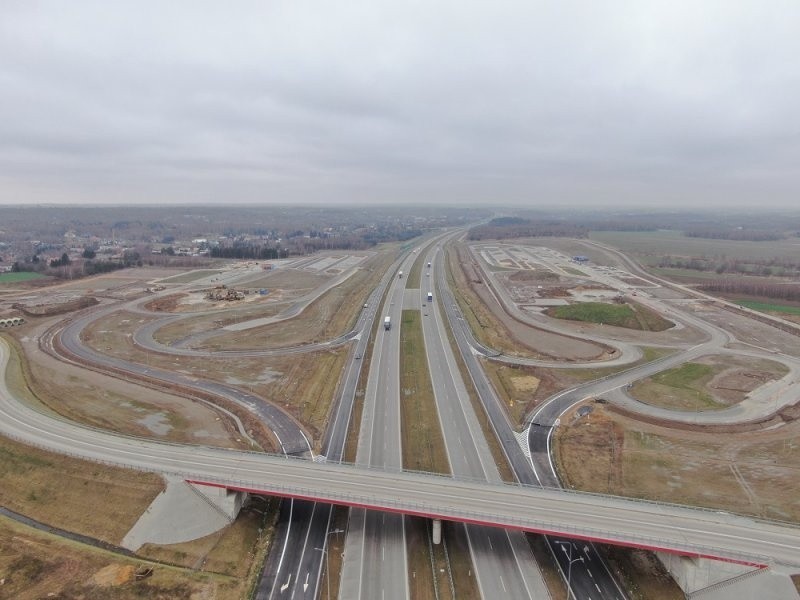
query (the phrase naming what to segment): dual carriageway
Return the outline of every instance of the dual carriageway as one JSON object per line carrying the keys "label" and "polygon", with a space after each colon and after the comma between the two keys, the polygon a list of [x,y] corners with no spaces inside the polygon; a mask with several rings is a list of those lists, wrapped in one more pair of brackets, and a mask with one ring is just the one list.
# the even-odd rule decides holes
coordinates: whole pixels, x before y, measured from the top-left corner
{"label": "dual carriageway", "polygon": [[[268,565],[259,596],[304,598],[317,596],[323,554],[312,549],[325,547],[331,516],[329,502],[358,507],[351,515],[341,587],[342,597],[408,597],[403,513],[462,521],[472,551],[478,584],[485,598],[505,589],[512,597],[543,596],[541,578],[520,530],[569,535],[573,539],[598,540],[757,564],[777,563],[800,564],[795,529],[717,513],[604,497],[535,489],[536,484],[549,488],[559,484],[549,465],[548,439],[557,415],[595,390],[587,387],[565,393],[546,403],[529,429],[529,449],[520,444],[476,358],[476,344],[448,291],[438,245],[429,245],[433,279],[442,302],[427,308],[423,329],[435,395],[453,479],[402,473],[399,428],[399,332],[378,330],[367,386],[356,467],[332,465],[341,460],[359,372],[357,357],[363,356],[384,290],[388,288],[385,312],[398,324],[403,306],[419,309],[425,290],[405,290],[405,282],[393,276],[398,267],[409,272],[413,253],[395,263],[370,298],[353,332],[329,343],[355,342],[322,450],[328,464],[225,451],[188,449],[140,440],[122,438],[60,422],[23,408],[3,389],[4,430],[10,436],[54,450],[136,468],[178,474],[191,480],[297,498],[286,502],[285,539],[277,564]],[[87,362],[168,382],[205,387],[210,394],[224,395],[258,413],[274,431],[287,455],[311,451],[306,437],[297,424],[272,405],[232,386],[206,382],[108,357],[83,346],[79,331],[100,314],[96,311],[53,333],[67,354]],[[445,318],[451,325],[460,351],[515,474],[524,487],[501,485],[496,467],[484,439],[446,339]],[[603,598],[622,596],[598,557],[593,574],[587,565],[585,582],[603,582]],[[644,365],[596,385],[618,387],[647,373]],[[710,329],[707,344],[723,341]],[[582,581],[579,572],[572,571],[573,585]],[[534,433],[547,431],[544,446]],[[707,347],[682,355],[686,361]],[[648,367],[656,371],[670,367],[660,364]],[[559,509],[548,513],[547,501]],[[290,471],[298,478],[290,485]],[[572,543],[560,538],[553,543]],[[288,351],[309,351],[304,347]]]}

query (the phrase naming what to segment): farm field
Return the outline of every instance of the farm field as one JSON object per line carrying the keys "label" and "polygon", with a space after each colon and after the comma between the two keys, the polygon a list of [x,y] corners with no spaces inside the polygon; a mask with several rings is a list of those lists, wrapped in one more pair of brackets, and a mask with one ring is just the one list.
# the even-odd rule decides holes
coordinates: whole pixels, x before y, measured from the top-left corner
{"label": "farm field", "polygon": [[784,240],[758,242],[686,237],[682,232],[673,230],[660,230],[652,232],[624,232],[600,231],[590,233],[589,239],[613,246],[633,256],[648,265],[655,265],[663,255],[700,256],[724,256],[737,259],[766,259],[777,258],[795,261],[800,250],[800,238],[788,238]]}
{"label": "farm field", "polygon": [[759,311],[771,313],[784,313],[794,315],[800,315],[800,306],[785,305],[774,303],[745,300],[737,300],[736,303],[744,307]]}
{"label": "farm field", "polygon": [[7,283],[16,283],[44,278],[45,276],[39,273],[29,272],[9,272],[0,274],[0,284]]}

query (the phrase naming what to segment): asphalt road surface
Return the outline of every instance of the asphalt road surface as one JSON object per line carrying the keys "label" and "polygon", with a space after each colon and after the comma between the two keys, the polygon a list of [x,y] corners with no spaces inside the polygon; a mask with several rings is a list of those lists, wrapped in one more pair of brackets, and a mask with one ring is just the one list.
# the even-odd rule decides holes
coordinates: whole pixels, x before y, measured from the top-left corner
{"label": "asphalt road surface", "polygon": [[[390,316],[391,329],[378,328],[372,354],[359,435],[356,460],[358,465],[383,467],[399,471],[402,467],[399,362],[400,364],[400,342],[399,335],[406,279],[395,276],[388,292],[382,316]],[[385,514],[353,508],[350,513],[340,584],[340,598],[382,599],[409,598],[408,566],[403,515]],[[407,274],[417,254],[409,254],[398,269]]]}
{"label": "asphalt road surface", "polygon": [[[421,310],[426,354],[443,437],[452,474],[456,476],[499,483],[501,479],[499,472],[471,403],[468,393],[448,340],[447,332],[436,301],[428,302],[427,295],[440,264],[434,257],[440,253],[440,247],[434,246],[424,261],[432,266],[422,269],[428,274],[422,277],[414,308]],[[521,532],[504,531],[468,524],[465,529],[481,594],[484,598],[508,597],[517,598],[547,597],[548,591],[525,537]]]}

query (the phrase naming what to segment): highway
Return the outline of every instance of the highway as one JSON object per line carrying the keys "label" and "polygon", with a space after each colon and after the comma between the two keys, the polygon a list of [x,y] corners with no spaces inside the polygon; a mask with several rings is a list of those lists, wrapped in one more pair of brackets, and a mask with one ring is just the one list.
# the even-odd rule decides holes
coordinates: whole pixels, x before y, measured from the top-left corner
{"label": "highway", "polygon": [[[440,253],[435,259],[437,267],[436,286],[459,351],[470,375],[476,391],[512,470],[518,481],[526,485],[536,485],[550,487],[559,487],[560,483],[553,468],[551,477],[544,481],[529,457],[528,440],[518,437],[508,418],[506,411],[488,379],[472,345],[474,339],[471,331],[448,287],[443,264],[443,258]],[[578,598],[624,599],[625,596],[592,543],[581,544],[583,552],[581,561],[576,562],[570,567],[570,553],[559,552],[557,544],[572,544],[571,540],[547,537],[547,541],[550,546],[553,557],[559,566],[566,584],[568,571],[571,592]],[[549,454],[543,457],[551,467]],[[529,434],[536,431],[530,427]],[[546,442],[544,448],[549,449]]]}
{"label": "highway", "polygon": [[[710,511],[592,494],[463,480],[431,475],[373,469],[341,464],[323,464],[282,456],[209,448],[188,447],[114,435],[72,423],[35,411],[11,395],[3,377],[0,383],[0,430],[9,437],[64,454],[132,468],[178,475],[187,480],[262,493],[314,500],[404,514],[412,514],[507,528],[569,535],[569,537],[661,549],[757,565],[773,563],[800,567],[800,529],[794,526]],[[0,343],[0,372],[5,373],[10,351],[6,342]]]}
{"label": "highway", "polygon": [[[399,279],[393,270],[393,278],[388,291],[381,316],[389,316],[392,324],[388,331],[382,325],[377,328],[365,394],[356,455],[356,463],[363,466],[388,468],[395,471],[402,470],[402,452],[400,402],[400,328],[406,279]],[[402,515],[379,513],[356,508],[350,511],[339,592],[340,598],[387,599],[409,597],[405,525]],[[417,254],[409,254],[397,269],[407,274]]]}
{"label": "highway", "polygon": [[[270,553],[264,566],[256,595],[257,600],[278,599],[312,599],[318,597],[324,559],[328,546],[328,537],[334,507],[329,504],[297,500],[284,501],[275,537],[277,549]],[[349,354],[345,370],[331,414],[330,424],[325,431],[322,443],[322,455],[315,460],[326,462],[339,462],[343,459],[348,427],[350,422],[362,361],[361,357],[365,355],[369,341],[369,336],[378,313],[380,302],[402,258],[393,264],[370,295],[364,308],[359,315],[353,338],[355,343]]]}
{"label": "highway", "polygon": [[[441,265],[435,258],[442,251],[438,245],[430,250],[425,260],[431,267],[424,267],[418,294],[410,294],[413,309],[421,310],[425,349],[442,433],[452,474],[457,477],[501,483],[501,477],[480,425],[448,340],[448,335],[435,297],[433,302],[427,302],[427,293],[431,290],[436,274]],[[549,593],[524,535],[519,532],[505,531],[468,524],[465,529],[481,594],[485,598],[493,598],[505,595],[515,598],[548,598]]]}

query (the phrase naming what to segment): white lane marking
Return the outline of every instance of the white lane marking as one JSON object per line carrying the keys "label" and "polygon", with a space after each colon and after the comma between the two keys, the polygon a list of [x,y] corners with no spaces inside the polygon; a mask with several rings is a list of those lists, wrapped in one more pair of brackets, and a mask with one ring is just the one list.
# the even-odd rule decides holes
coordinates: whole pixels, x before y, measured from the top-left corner
{"label": "white lane marking", "polygon": [[[294,499],[290,499],[290,510],[288,522],[288,526],[285,539],[278,566],[276,572],[276,576],[280,573],[282,564],[284,559],[290,535],[292,521],[293,507],[294,503]],[[275,589],[274,585],[270,595],[270,599],[273,596]],[[277,584],[277,577],[276,580],[275,585]],[[291,573],[290,578],[291,580]]]}

